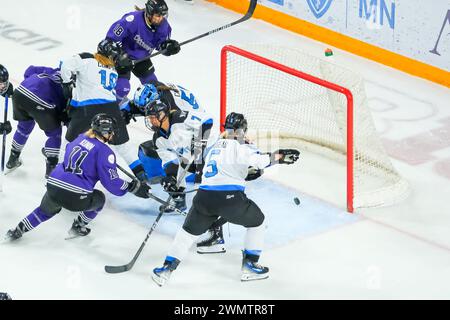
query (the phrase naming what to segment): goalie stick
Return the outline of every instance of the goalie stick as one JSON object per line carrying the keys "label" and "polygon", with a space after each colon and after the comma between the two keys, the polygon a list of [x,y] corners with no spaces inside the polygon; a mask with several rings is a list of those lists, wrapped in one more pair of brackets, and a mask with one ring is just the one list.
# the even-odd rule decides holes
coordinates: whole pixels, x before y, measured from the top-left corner
{"label": "goalie stick", "polygon": [[[249,8],[248,9],[245,15],[239,19],[233,22],[207,32],[192,38],[184,41],[179,44],[181,46],[202,38],[218,32],[238,24],[246,21],[251,18],[254,12],[257,5],[258,0],[250,0]],[[146,57],[136,60],[133,61],[133,65],[154,57],[166,51],[162,50],[152,54]]]}
{"label": "goalie stick", "polygon": [[[120,273],[128,271],[133,267],[144,247],[151,234],[156,227],[158,223],[164,212],[164,208],[161,208],[159,213],[152,226],[147,234],[145,239],[141,244],[138,250],[130,262],[124,265],[118,266],[105,266],[104,268],[107,273]],[[180,176],[177,182],[177,186],[178,186],[188,171],[190,167],[193,162],[191,162],[186,167],[183,172]],[[170,203],[167,202],[172,198],[169,196],[168,200],[164,201],[150,194],[150,198],[151,198],[157,201],[166,205]],[[125,170],[119,165],[116,165],[120,170],[133,179],[136,179],[132,175]],[[183,212],[175,208],[173,208],[177,211]]]}

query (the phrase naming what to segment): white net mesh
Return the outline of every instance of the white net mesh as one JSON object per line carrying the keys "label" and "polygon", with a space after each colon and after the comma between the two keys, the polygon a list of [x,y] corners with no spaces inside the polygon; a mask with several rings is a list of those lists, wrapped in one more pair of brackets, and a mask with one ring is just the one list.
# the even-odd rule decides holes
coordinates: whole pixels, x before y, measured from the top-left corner
{"label": "white net mesh", "polygon": [[[257,135],[253,137],[260,146],[264,145],[270,148],[277,144],[310,150],[336,160],[345,160],[347,152],[346,138],[347,124],[347,101],[345,95],[322,86],[278,70],[232,52],[227,53],[226,114],[233,111],[243,113],[248,120],[249,126]],[[354,187],[353,207],[368,207],[392,204],[404,198],[408,192],[408,185],[395,170],[378,137],[368,106],[363,80],[359,75],[332,63],[309,55],[297,49],[265,45],[247,45],[240,48],[281,64],[349,89],[353,95],[354,103],[353,125],[354,169],[353,179]],[[273,143],[262,142],[270,138]]]}

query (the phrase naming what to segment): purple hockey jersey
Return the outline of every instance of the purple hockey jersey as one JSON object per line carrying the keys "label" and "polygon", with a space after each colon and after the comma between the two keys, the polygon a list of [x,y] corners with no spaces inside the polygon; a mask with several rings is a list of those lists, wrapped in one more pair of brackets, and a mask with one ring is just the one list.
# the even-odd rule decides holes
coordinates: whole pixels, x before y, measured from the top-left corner
{"label": "purple hockey jersey", "polygon": [[134,11],[126,14],[118,21],[111,26],[106,36],[109,39],[121,43],[123,50],[128,53],[129,57],[134,60],[143,58],[149,56],[155,48],[158,50],[162,42],[170,38],[171,32],[171,27],[166,19],[164,18],[160,25],[154,28],[148,27],[145,21],[144,11]]}
{"label": "purple hockey jersey", "polygon": [[115,153],[108,146],[97,139],[88,137],[83,133],[78,136],[75,140],[67,145],[64,160],[64,162],[57,165],[48,178],[47,183],[75,193],[86,194],[91,193],[98,181],[110,192],[117,196],[121,196],[127,193],[128,182],[121,179],[117,172]]}
{"label": "purple hockey jersey", "polygon": [[67,102],[64,97],[61,84],[62,82],[59,69],[37,66],[29,66],[25,72],[24,76],[25,80],[23,80],[17,90],[38,104],[46,108],[62,110],[66,107]]}

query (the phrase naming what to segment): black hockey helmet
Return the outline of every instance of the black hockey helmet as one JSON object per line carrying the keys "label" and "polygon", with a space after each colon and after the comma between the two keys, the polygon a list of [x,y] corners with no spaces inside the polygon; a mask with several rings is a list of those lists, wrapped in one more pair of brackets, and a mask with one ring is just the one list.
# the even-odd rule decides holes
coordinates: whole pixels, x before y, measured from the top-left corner
{"label": "black hockey helmet", "polygon": [[233,112],[229,114],[228,114],[225,121],[224,128],[230,130],[238,130],[240,129],[244,131],[242,132],[246,132],[248,128],[247,120],[245,118],[243,114]]}
{"label": "black hockey helmet", "polygon": [[99,113],[92,118],[91,124],[91,128],[95,134],[96,134],[101,137],[103,137],[106,135],[116,134],[117,124],[117,123],[115,119],[108,115],[104,113]]}
{"label": "black hockey helmet", "polygon": [[97,48],[97,52],[102,55],[109,58],[115,62],[116,62],[118,58],[121,54],[122,50],[118,43],[117,43],[110,39],[104,39],[99,43]]}
{"label": "black hockey helmet", "polygon": [[6,92],[9,86],[9,74],[7,70],[4,66],[0,64],[0,94],[2,94]]}
{"label": "black hockey helmet", "polygon": [[147,15],[151,17],[152,15],[157,14],[166,17],[168,16],[168,7],[165,1],[163,0],[147,0],[145,11]]}
{"label": "black hockey helmet", "polygon": [[[162,124],[169,115],[170,109],[165,103],[159,100],[155,100],[145,105],[145,124],[147,128],[155,132],[160,128]],[[159,125],[154,125],[153,126],[152,121],[149,117],[150,116],[156,116],[158,123],[159,121]],[[164,111],[164,115],[161,119],[160,117],[160,113]]]}
{"label": "black hockey helmet", "polygon": [[145,115],[148,116],[152,116],[150,115],[157,116],[160,114],[160,112],[164,112],[167,116],[169,113],[170,108],[163,102],[159,100],[156,100],[149,103],[145,106]]}
{"label": "black hockey helmet", "polygon": [[12,300],[12,299],[8,293],[0,292],[0,300]]}

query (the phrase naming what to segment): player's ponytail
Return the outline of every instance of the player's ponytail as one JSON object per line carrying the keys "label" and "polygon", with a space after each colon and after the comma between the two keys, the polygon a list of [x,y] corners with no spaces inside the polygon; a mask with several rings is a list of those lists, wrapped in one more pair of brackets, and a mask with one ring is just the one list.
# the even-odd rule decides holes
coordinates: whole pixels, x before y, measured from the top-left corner
{"label": "player's ponytail", "polygon": [[135,11],[143,11],[146,9],[142,8],[139,8],[136,4],[134,7]]}
{"label": "player's ponytail", "polygon": [[94,57],[97,61],[98,62],[104,66],[110,67],[114,67],[115,65],[113,61],[109,58],[104,56],[104,55],[97,53],[96,54],[95,52]]}
{"label": "player's ponytail", "polygon": [[158,92],[163,91],[173,91],[179,93],[179,90],[173,87],[172,87],[165,85],[160,85],[156,87],[158,91]]}
{"label": "player's ponytail", "polygon": [[91,129],[89,129],[89,130],[85,132],[85,135],[90,138],[92,138],[92,139],[97,137],[97,136],[93,130]]}

